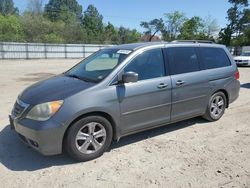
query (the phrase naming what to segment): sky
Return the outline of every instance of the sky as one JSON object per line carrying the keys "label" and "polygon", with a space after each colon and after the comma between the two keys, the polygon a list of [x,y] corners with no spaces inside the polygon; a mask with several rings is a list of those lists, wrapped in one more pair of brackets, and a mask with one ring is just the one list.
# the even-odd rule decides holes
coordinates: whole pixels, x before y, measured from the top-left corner
{"label": "sky", "polygon": [[[185,13],[185,15],[189,18],[193,16],[199,16],[203,18],[210,16],[216,19],[220,27],[224,27],[227,23],[226,17],[227,15],[227,10],[231,7],[227,0],[208,0],[204,1],[200,0],[143,0],[105,0],[107,1],[99,0],[78,0],[78,3],[82,5],[84,10],[86,9],[89,4],[93,4],[104,17],[104,23],[110,22],[117,27],[122,26],[130,28],[134,28],[140,31],[144,31],[140,26],[140,21],[149,21],[155,18],[163,18],[165,13],[173,12],[177,10]],[[13,0],[15,4],[19,9],[21,13],[27,8],[27,4],[28,0]],[[45,4],[49,1],[47,0],[43,0]]]}

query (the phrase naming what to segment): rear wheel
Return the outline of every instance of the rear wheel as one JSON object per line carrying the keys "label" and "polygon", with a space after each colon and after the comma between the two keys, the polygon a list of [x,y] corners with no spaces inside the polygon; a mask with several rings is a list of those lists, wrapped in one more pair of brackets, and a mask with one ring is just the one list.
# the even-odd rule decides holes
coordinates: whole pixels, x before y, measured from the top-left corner
{"label": "rear wheel", "polygon": [[109,147],[111,143],[113,134],[112,127],[109,121],[106,119],[102,117],[98,116],[90,116],[82,119],[73,124],[70,128],[66,136],[65,145],[67,153],[73,158],[79,161],[86,161],[94,159],[102,155]]}
{"label": "rear wheel", "polygon": [[223,115],[227,104],[226,103],[226,97],[224,93],[222,92],[217,92],[210,97],[207,109],[206,108],[206,112],[203,116],[203,118],[207,119],[209,121],[216,121],[220,119]]}

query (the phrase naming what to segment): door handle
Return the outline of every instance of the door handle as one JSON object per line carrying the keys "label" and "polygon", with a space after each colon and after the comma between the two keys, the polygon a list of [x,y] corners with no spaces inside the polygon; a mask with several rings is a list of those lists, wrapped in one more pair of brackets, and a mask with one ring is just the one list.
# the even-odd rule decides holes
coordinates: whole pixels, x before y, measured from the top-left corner
{"label": "door handle", "polygon": [[181,86],[181,85],[185,84],[185,81],[180,80],[179,79],[176,83],[177,86]]}
{"label": "door handle", "polygon": [[169,86],[167,85],[169,84],[161,83],[156,87],[159,89],[163,89]]}

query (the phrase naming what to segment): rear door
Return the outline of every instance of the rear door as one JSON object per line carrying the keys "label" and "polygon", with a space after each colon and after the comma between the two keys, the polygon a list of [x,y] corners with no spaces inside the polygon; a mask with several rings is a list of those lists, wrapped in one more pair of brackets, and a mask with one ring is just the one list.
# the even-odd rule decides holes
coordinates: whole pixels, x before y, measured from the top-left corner
{"label": "rear door", "polygon": [[161,48],[157,48],[144,51],[139,55],[134,58],[124,69],[124,72],[128,72],[130,71],[138,73],[139,77],[138,82],[134,83],[128,83],[117,86],[117,91],[120,104],[121,118],[121,130],[122,134],[131,132],[142,129],[146,129],[157,125],[170,122],[171,100],[171,81],[170,77],[166,73],[162,50]]}
{"label": "rear door", "polygon": [[165,52],[169,66],[171,76],[172,88],[172,105],[171,120],[176,121],[199,115],[203,114],[205,111],[207,103],[209,87],[206,74],[205,76],[201,70],[200,72],[200,66],[197,53],[197,47],[193,46],[186,47],[180,46],[167,48],[166,47]]}
{"label": "rear door", "polygon": [[207,75],[209,86],[210,84],[210,95],[219,90],[227,90],[229,101],[238,97],[238,93],[237,91],[239,90],[237,82],[235,78],[235,74],[237,71],[237,66],[234,64],[232,64],[226,52],[223,48],[214,46],[215,47],[210,47],[204,46],[199,48],[199,52],[201,59],[201,68],[203,72]]}

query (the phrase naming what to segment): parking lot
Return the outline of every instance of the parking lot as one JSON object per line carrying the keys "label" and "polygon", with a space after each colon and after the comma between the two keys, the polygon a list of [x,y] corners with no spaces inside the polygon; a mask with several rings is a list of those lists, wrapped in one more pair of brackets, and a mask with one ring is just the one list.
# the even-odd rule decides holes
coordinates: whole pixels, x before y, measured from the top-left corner
{"label": "parking lot", "polygon": [[62,72],[76,64],[80,60],[75,59],[71,60],[14,60],[10,61],[0,60],[0,167],[0,187],[75,187],[85,188],[90,187],[250,187],[250,67],[239,68],[241,85],[240,97],[226,111],[222,119],[216,122],[210,123],[200,118],[195,118],[123,138],[117,143],[113,143],[111,150],[98,159],[83,163],[76,163],[64,155],[45,157],[41,155],[21,142],[15,133],[9,129],[8,116],[19,93],[30,84]]}

